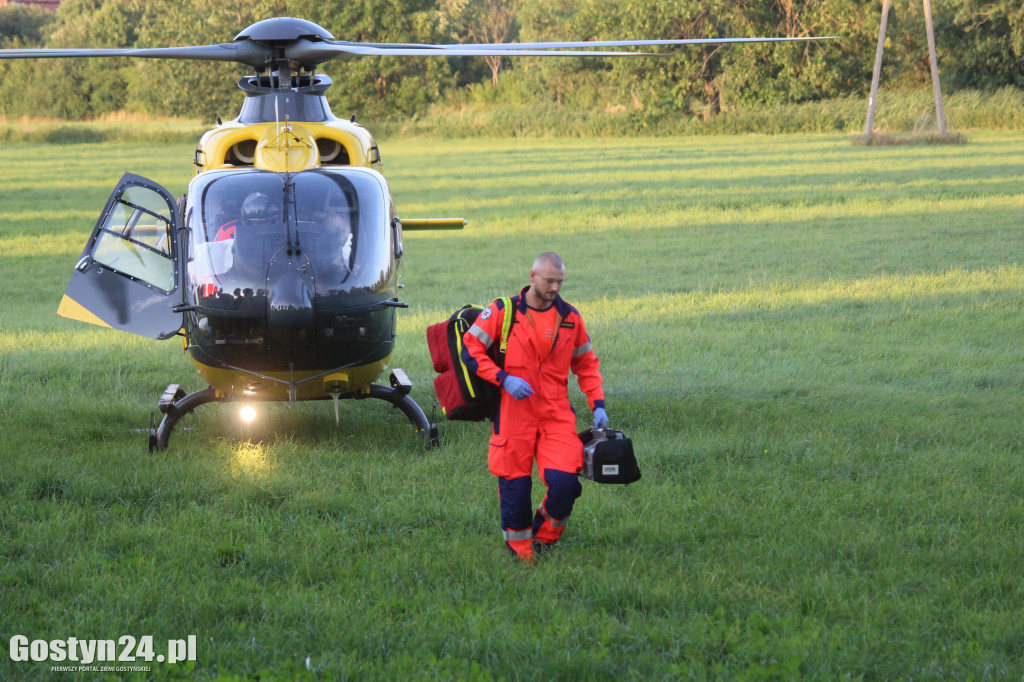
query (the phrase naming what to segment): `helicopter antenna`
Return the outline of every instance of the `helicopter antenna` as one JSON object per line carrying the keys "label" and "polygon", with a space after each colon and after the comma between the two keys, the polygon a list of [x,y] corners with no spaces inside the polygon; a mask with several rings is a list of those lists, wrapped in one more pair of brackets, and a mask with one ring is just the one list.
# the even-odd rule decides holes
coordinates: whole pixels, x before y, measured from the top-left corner
{"label": "helicopter antenna", "polygon": [[[299,241],[299,237],[295,188],[293,177],[291,172],[285,171],[284,196],[285,217],[288,255],[301,253],[301,245]],[[295,237],[293,246],[292,233],[292,225],[295,225]]]}
{"label": "helicopter antenna", "polygon": [[286,212],[286,221],[288,232],[289,253],[291,253],[291,227],[294,223],[295,229],[294,250],[297,255],[301,250],[299,239],[297,212],[295,200],[295,189],[290,168],[291,162],[291,130],[287,113],[285,119],[285,127],[284,152],[286,183],[285,208]]}
{"label": "helicopter antenna", "polygon": [[275,92],[274,98],[275,110],[275,122],[276,136],[280,138],[280,131],[279,108],[279,101],[280,93]]}

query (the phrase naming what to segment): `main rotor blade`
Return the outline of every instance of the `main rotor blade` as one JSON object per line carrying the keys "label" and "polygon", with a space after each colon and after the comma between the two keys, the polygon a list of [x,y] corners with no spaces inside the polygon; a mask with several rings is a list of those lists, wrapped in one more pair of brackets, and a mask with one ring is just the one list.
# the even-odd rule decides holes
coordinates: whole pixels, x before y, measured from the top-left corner
{"label": "main rotor blade", "polygon": [[311,41],[300,39],[286,49],[287,57],[308,67],[328,60],[359,56],[588,56],[620,57],[625,56],[667,56],[663,53],[578,49],[583,48],[646,46],[671,46],[742,43],[785,42],[826,40],[834,38],[830,37],[764,37],[742,38],[675,39],[584,41],[516,43],[434,44],[410,43],[362,43],[342,41]]}
{"label": "main rotor blade", "polygon": [[484,46],[464,48],[459,45],[429,45],[417,46],[371,45],[355,43],[298,40],[286,49],[285,53],[288,58],[307,67],[329,60],[350,57],[383,56],[428,56],[441,57],[466,56],[651,56],[656,53],[622,51],[560,50],[526,49],[504,49],[496,47]]}
{"label": "main rotor blade", "polygon": [[[441,44],[432,45],[428,44],[350,43],[336,41],[331,44],[348,45],[357,45],[387,49],[391,47],[411,48],[470,49],[500,49],[513,50],[530,49],[606,47],[694,45],[715,44],[744,43],[785,42],[827,40],[835,39],[835,36],[807,36],[805,37],[762,37],[726,38],[666,39],[614,40],[590,41],[561,41],[553,42]],[[594,54],[588,51],[584,54]]]}
{"label": "main rotor blade", "polygon": [[0,59],[45,58],[61,58],[124,57],[177,59],[234,62],[247,65],[257,69],[265,68],[271,56],[270,50],[250,41],[240,41],[235,43],[224,43],[212,45],[156,48],[65,48],[7,49],[0,50]]}
{"label": "main rotor blade", "polygon": [[0,59],[121,57],[178,59],[235,62],[260,70],[288,66],[291,62],[310,70],[323,62],[336,59],[372,56],[543,56],[635,57],[642,56],[666,56],[660,53],[613,50],[579,49],[584,48],[662,46],[826,40],[833,37],[769,37],[765,38],[723,38],[539,42],[527,43],[428,44],[408,43],[363,43],[292,38],[280,41],[275,47],[245,37],[232,43],[196,46],[148,48],[66,48],[0,49]]}

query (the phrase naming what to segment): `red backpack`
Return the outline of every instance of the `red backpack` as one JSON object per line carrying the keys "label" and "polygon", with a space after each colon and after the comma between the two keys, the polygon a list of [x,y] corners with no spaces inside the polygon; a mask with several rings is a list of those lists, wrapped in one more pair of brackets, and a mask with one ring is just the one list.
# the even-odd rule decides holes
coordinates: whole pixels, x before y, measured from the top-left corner
{"label": "red backpack", "polygon": [[[467,305],[452,314],[448,320],[427,327],[427,340],[434,368],[438,375],[434,380],[434,388],[442,411],[448,420],[481,421],[492,418],[500,398],[500,388],[478,377],[462,360],[463,337],[484,309],[479,306]],[[509,297],[498,299],[503,301],[505,313],[500,342],[491,347],[489,355],[499,367],[503,367],[509,335],[516,312]]]}

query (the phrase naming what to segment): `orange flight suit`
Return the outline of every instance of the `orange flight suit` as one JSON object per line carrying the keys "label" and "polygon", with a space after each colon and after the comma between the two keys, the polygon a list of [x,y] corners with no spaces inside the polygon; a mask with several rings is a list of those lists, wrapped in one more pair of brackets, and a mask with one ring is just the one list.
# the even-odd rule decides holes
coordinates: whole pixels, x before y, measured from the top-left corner
{"label": "orange flight suit", "polygon": [[[545,337],[534,322],[546,314],[527,307],[525,289],[510,300],[516,308],[515,319],[510,332],[503,370],[488,356],[488,350],[500,341],[505,312],[502,300],[496,301],[483,311],[463,338],[462,358],[468,367],[484,380],[500,385],[508,374],[524,380],[533,388],[533,396],[517,400],[502,389],[499,406],[493,418],[488,460],[490,471],[498,477],[503,532],[510,550],[526,560],[532,559],[534,540],[549,546],[558,540],[582,488],[577,475],[582,466],[582,445],[577,435],[576,417],[567,395],[568,373],[572,370],[592,410],[605,405],[599,363],[579,312],[557,296],[553,305],[552,328]],[[547,489],[546,498],[533,515],[531,497],[533,460]]]}

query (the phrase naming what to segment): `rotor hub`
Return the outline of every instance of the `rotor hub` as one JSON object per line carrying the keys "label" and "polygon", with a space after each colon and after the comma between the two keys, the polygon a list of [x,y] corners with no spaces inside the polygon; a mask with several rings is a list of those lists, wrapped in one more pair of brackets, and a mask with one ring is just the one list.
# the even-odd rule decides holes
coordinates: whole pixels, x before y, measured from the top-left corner
{"label": "rotor hub", "polygon": [[328,31],[314,22],[294,17],[276,17],[259,21],[246,28],[235,37],[235,41],[247,40],[270,45],[287,44],[303,39],[315,42],[334,39],[333,35]]}

